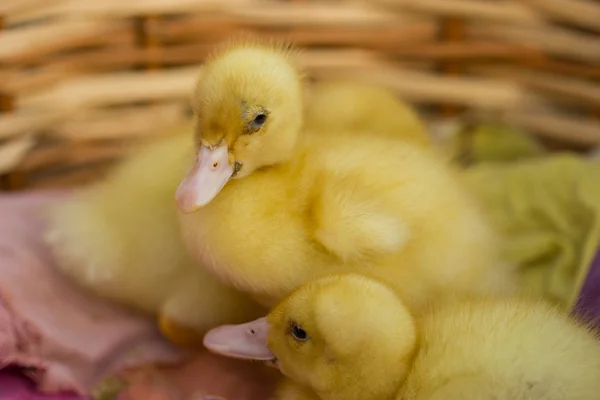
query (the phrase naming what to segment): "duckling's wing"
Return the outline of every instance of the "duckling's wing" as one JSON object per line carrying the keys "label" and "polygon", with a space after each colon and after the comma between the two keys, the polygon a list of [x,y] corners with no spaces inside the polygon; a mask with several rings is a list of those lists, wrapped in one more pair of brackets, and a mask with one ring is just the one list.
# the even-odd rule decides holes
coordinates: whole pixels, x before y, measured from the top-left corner
{"label": "duckling's wing", "polygon": [[313,238],[319,242],[323,247],[344,261],[356,260],[399,251],[408,241],[410,233],[408,225],[385,207],[382,201],[376,194],[369,192],[361,182],[353,180],[339,180],[322,186],[313,206]]}

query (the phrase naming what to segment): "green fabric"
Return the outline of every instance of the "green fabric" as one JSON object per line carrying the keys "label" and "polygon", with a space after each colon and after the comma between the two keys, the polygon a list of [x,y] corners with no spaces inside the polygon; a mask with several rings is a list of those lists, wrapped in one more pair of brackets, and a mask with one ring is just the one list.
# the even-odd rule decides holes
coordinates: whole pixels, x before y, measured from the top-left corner
{"label": "green fabric", "polygon": [[512,161],[520,159],[536,157],[542,155],[546,152],[541,145],[532,137],[519,130],[504,125],[482,124],[469,129],[464,130],[454,135],[452,143],[454,153],[457,159],[461,159],[470,164],[486,161]]}
{"label": "green fabric", "polygon": [[465,170],[467,180],[483,204],[493,223],[504,236],[504,253],[508,260],[519,264],[524,284],[530,289],[567,307],[572,307],[600,241],[600,162],[585,160],[574,155],[563,154],[512,163],[482,163]]}
{"label": "green fabric", "polygon": [[482,202],[492,222],[504,238],[503,249],[506,259],[518,265],[524,283],[528,289],[558,303],[568,309],[574,304],[600,242],[600,160],[592,161],[574,154],[552,154],[545,151],[521,132],[505,127],[484,126],[474,129],[468,151],[477,162],[466,168],[465,173],[466,180]]}

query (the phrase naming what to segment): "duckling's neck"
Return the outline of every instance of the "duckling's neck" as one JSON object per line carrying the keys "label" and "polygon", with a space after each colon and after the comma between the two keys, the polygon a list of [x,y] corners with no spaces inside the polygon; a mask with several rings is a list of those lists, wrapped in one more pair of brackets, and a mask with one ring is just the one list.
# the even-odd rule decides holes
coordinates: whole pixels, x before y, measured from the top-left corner
{"label": "duckling's neck", "polygon": [[307,144],[309,140],[308,140],[306,134],[300,133],[297,138],[294,144],[284,156],[276,162],[272,163],[257,170],[256,172],[261,173],[268,172],[270,174],[278,174],[296,176],[303,176],[308,166],[307,161],[310,155],[310,149]]}
{"label": "duckling's neck", "polygon": [[263,173],[267,171],[284,171],[295,170],[299,163],[299,161],[306,152],[306,135],[301,131],[296,133],[287,135],[289,136],[286,146],[282,146],[276,150],[262,154],[261,166],[255,169],[252,173]]}
{"label": "duckling's neck", "polygon": [[[380,329],[371,328],[367,340],[362,342],[358,352],[346,354],[347,360],[340,359],[338,381],[328,388],[330,393],[320,393],[322,400],[378,400],[395,399],[402,388],[412,368],[416,356],[419,350],[419,335],[415,321],[410,315],[407,309],[400,307],[401,312],[389,312],[381,311],[378,318],[367,318],[365,326],[380,326]],[[386,300],[386,304],[391,307],[390,301]]]}
{"label": "duckling's neck", "polygon": [[373,354],[367,359],[360,361],[363,367],[358,371],[349,371],[333,390],[326,392],[319,393],[319,397],[324,400],[392,400],[396,398],[408,376],[416,350],[415,348],[415,352],[399,354],[398,355],[388,354],[384,356]]}
{"label": "duckling's neck", "polygon": [[[320,399],[325,400],[394,400],[397,396],[405,379],[401,378],[396,378],[382,382],[378,379],[372,379],[370,376],[360,380],[360,383],[355,380],[350,382],[341,389],[338,387],[335,391],[328,393],[318,393]],[[386,371],[380,376],[388,377],[392,375],[396,375],[396,372]]]}

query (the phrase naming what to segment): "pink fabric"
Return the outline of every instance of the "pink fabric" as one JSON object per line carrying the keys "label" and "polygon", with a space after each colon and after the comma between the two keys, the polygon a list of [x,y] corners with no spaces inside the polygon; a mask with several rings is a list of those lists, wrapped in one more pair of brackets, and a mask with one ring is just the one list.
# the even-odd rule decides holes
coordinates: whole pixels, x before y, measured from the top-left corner
{"label": "pink fabric", "polygon": [[123,370],[124,366],[138,365],[120,375],[128,384],[117,400],[193,400],[203,395],[221,396],[229,400],[264,400],[272,392],[273,384],[280,376],[278,371],[258,364],[220,357],[204,351],[185,363],[159,367],[152,365],[159,361],[172,361],[181,354],[159,338],[152,322],[106,303],[76,288],[58,274],[50,256],[41,239],[44,228],[40,212],[46,204],[63,199],[69,194],[62,192],[35,192],[15,194],[0,194],[0,293],[2,300],[0,307],[0,365],[13,364],[36,367],[36,373],[30,375],[34,383],[6,370],[0,372],[0,400],[84,400],[80,396],[61,394],[40,394],[41,391],[54,392],[70,389],[87,393],[108,374]]}
{"label": "pink fabric", "polygon": [[40,391],[51,392],[70,390],[80,393],[87,393],[108,374],[126,367],[161,361],[175,361],[181,356],[180,352],[160,337],[152,321],[109,304],[80,290],[60,275],[51,263],[51,259],[41,239],[43,225],[40,217],[41,205],[61,199],[61,194],[51,192],[40,196],[14,195],[0,197],[0,363],[34,368],[30,375],[37,383]]}
{"label": "pink fabric", "polygon": [[118,400],[195,400],[205,396],[221,397],[227,400],[263,400],[268,399],[272,392],[274,385],[281,376],[279,370],[253,362],[236,360],[215,355],[203,351],[191,361],[182,366],[168,367],[152,370],[139,369],[131,374],[129,379],[130,385],[121,395]]}

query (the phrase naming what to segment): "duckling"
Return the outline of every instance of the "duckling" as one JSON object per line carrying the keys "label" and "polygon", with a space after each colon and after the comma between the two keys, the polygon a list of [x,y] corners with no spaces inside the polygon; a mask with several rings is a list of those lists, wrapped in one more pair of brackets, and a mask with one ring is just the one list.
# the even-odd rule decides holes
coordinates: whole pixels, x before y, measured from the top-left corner
{"label": "duckling", "polygon": [[333,133],[337,134],[342,133],[358,134],[359,133],[388,135],[425,146],[432,146],[432,140],[417,112],[409,103],[400,98],[389,89],[372,84],[342,80],[331,80],[319,82],[311,86],[306,95],[305,105],[306,109],[304,127],[308,131],[317,131],[322,134]]}
{"label": "duckling", "polygon": [[[173,127],[157,141],[145,146],[118,166],[100,183],[77,191],[73,198],[48,211],[49,230],[47,237],[62,272],[83,286],[106,298],[156,316],[162,333],[173,342],[182,346],[195,347],[201,344],[202,334],[219,322],[235,322],[265,311],[238,291],[217,282],[202,269],[198,269],[187,255],[180,236],[173,199],[173,194],[184,171],[182,166],[187,154],[193,150],[189,133],[193,126],[188,120]],[[317,85],[313,96],[306,100],[307,112],[321,113],[312,119],[315,130],[317,119],[329,128],[337,123],[349,129],[352,118],[362,121],[363,127],[369,116],[378,116],[371,131],[376,134],[387,134],[386,129],[402,124],[403,118],[407,118],[408,133],[420,131],[419,122],[402,102],[383,88],[349,82],[321,83]],[[386,110],[407,108],[404,113],[377,114],[372,105],[373,100]],[[201,313],[196,311],[198,304],[216,305]],[[335,102],[345,107],[345,111],[335,113],[339,109]],[[370,101],[361,101],[367,95]]]}
{"label": "duckling", "polygon": [[263,306],[270,307],[303,282],[329,272],[356,271],[382,278],[391,284],[415,310],[432,301],[440,301],[451,292],[514,291],[513,270],[497,264],[495,235],[475,201],[457,177],[457,172],[427,148],[385,135],[324,135],[303,129],[303,85],[290,48],[249,40],[235,42],[211,57],[205,65],[197,85],[193,102],[196,113],[196,159],[190,160],[190,171],[176,192],[183,239],[192,257],[220,280],[248,294]]}
{"label": "duckling", "polygon": [[197,268],[193,260],[188,256],[180,235],[173,193],[184,173],[186,155],[193,147],[189,133],[191,126],[189,121],[173,127],[164,137],[148,145],[119,165],[102,181],[77,190],[67,201],[46,210],[48,225],[46,239],[62,273],[85,288],[103,297],[156,317],[162,333],[177,345],[193,347],[199,344],[202,334],[219,323],[243,322],[250,315],[261,315],[265,310],[242,293],[220,282],[201,268]]}
{"label": "duckling", "polygon": [[528,297],[480,296],[458,296],[446,303],[438,303],[417,318],[391,287],[380,281],[352,273],[325,276],[301,286],[282,301],[267,316],[245,324],[224,326],[213,329],[203,339],[209,351],[228,356],[268,361],[273,359],[284,376],[288,378],[276,393],[275,399],[368,400],[372,399],[425,400],[451,399],[540,400],[564,399],[595,400],[600,392],[600,336],[584,324],[573,319],[547,303]]}
{"label": "duckling", "polygon": [[[175,343],[189,345],[198,341],[206,330],[218,323],[247,319],[263,309],[243,294],[245,286],[238,287],[239,282],[222,279],[211,270],[208,276],[199,260],[196,246],[191,247],[192,257],[187,256],[172,198],[178,182],[184,174],[180,168],[187,158],[193,162],[193,145],[187,133],[192,127],[177,127],[178,132],[144,149],[120,166],[104,182],[82,190],[70,200],[50,211],[49,226],[49,242],[63,273],[85,287],[105,297],[156,315],[163,333]],[[300,236],[287,236],[288,247],[273,248],[265,251],[258,238],[250,243],[254,252],[247,255],[254,256],[258,252],[270,259],[270,266],[291,254],[294,257],[309,246],[313,253],[307,262],[319,257],[321,266],[329,261],[329,249],[318,250],[319,243],[313,244],[306,231],[300,230]],[[298,282],[305,280],[307,275],[300,268],[296,279],[293,270],[288,272],[289,277],[257,278],[260,282],[253,294],[263,292],[275,300]],[[299,196],[296,201],[304,204],[293,219],[293,225],[306,222],[309,213],[308,197]],[[271,147],[259,157],[261,162],[275,163],[287,150],[283,142],[283,152]],[[249,157],[242,168],[242,163],[232,164],[243,170],[236,173],[238,179],[253,169]],[[221,243],[204,243],[227,252],[227,245],[237,243],[232,236]],[[254,223],[252,214],[244,215],[245,209],[238,209],[247,231]],[[256,158],[256,141],[264,132],[254,134],[248,147]],[[370,225],[386,229],[384,216],[376,216]],[[301,179],[305,188],[315,176],[315,168]],[[318,207],[336,192],[330,192],[311,203]],[[351,184],[345,190],[352,190],[352,182],[343,177],[340,182],[331,181],[333,185]],[[290,194],[297,189],[286,178],[285,190]],[[320,229],[323,237],[335,238],[336,232]],[[376,204],[370,201],[359,204],[360,212]],[[282,81],[272,94],[276,102],[278,91],[287,87]],[[273,187],[274,181],[271,177],[269,196],[275,196],[278,189]],[[296,155],[295,164],[287,163],[288,167],[297,165],[302,153],[292,149]],[[260,204],[256,211],[269,214],[268,206]],[[281,71],[271,71],[276,77],[290,70],[289,66]],[[265,128],[278,118],[276,113],[270,116]],[[501,286],[503,272],[499,272],[495,285]],[[486,253],[485,244],[473,254]],[[481,244],[486,243],[486,233],[481,231]],[[251,125],[258,130],[260,122],[260,118]],[[271,48],[259,47],[265,52],[274,52]],[[320,217],[320,228],[328,227]],[[295,265],[301,264],[304,259],[296,258]],[[286,196],[280,196],[279,202],[286,202]],[[280,281],[283,287],[273,291]],[[347,241],[347,248],[351,249],[352,241]],[[269,227],[277,230],[277,223]],[[377,238],[368,239],[376,244]],[[392,237],[383,233],[388,241]],[[297,116],[299,125],[303,118]],[[349,213],[343,218],[353,218]],[[479,279],[471,274],[469,279]],[[218,88],[212,92],[218,96]],[[278,237],[276,233],[267,239]],[[210,62],[207,70],[210,77]]]}

